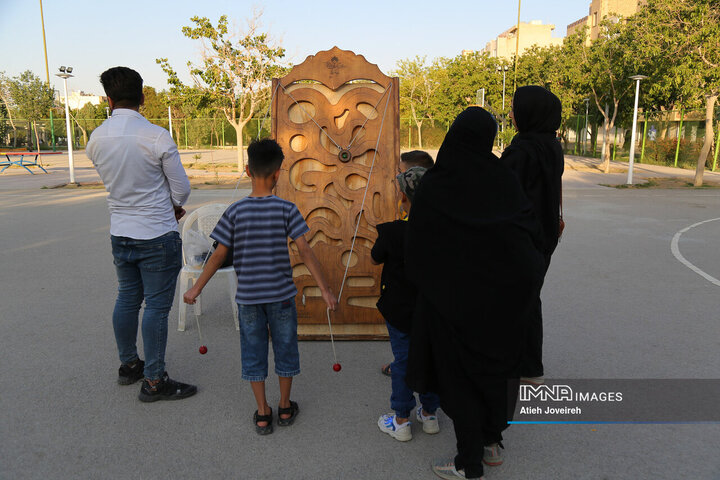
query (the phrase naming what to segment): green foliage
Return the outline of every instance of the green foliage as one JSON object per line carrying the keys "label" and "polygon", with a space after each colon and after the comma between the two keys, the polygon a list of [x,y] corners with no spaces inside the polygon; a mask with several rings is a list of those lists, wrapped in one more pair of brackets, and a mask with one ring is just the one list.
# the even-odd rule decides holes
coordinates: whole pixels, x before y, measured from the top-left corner
{"label": "green foliage", "polygon": [[402,60],[397,63],[397,70],[393,73],[400,78],[400,102],[401,116],[409,116],[413,121],[417,130],[418,145],[422,148],[422,126],[424,121],[435,117],[435,93],[439,85],[436,73],[436,66],[426,66],[426,57],[417,56],[413,59]]}
{"label": "green foliage", "polygon": [[155,88],[148,86],[143,87],[144,102],[140,108],[140,113],[147,118],[157,119],[167,117],[167,104],[163,96],[159,95]]}
{"label": "green foliage", "polygon": [[244,171],[242,130],[246,123],[268,103],[271,95],[268,85],[272,78],[281,75],[285,70],[277,63],[284,57],[285,51],[282,47],[272,45],[267,34],[258,31],[259,14],[248,22],[248,32],[237,35],[229,30],[227,15],[222,15],[215,26],[208,18],[196,16],[190,18],[194,25],[182,27],[182,32],[186,37],[201,41],[203,47],[202,64],[196,65],[191,62],[187,64],[195,84],[194,88],[183,85],[174,70],[164,58],[155,60],[167,74],[171,86],[169,98],[176,107],[190,107],[201,110],[211,108],[220,109],[237,132],[238,170]]}
{"label": "green foliage", "polygon": [[26,71],[14,78],[10,81],[9,88],[10,95],[15,108],[19,116],[31,122],[36,121],[46,116],[53,105],[53,91],[48,84],[44,82],[30,71]]}

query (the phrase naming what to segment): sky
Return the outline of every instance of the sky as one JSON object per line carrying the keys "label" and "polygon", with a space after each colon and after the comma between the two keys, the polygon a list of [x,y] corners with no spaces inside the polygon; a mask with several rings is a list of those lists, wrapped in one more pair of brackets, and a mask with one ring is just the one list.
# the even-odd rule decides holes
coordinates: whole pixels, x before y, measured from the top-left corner
{"label": "sky", "polygon": [[[377,0],[352,1],[274,0],[265,2],[237,0],[127,0],[116,2],[81,0],[43,0],[43,8],[50,80],[56,89],[62,91],[62,81],[54,75],[60,65],[73,66],[75,77],[68,81],[69,91],[79,90],[98,95],[104,94],[98,76],[107,68],[119,65],[131,67],[139,71],[146,84],[161,90],[167,87],[166,77],[154,59],[166,57],[185,82],[190,84],[187,61],[200,62],[200,42],[183,37],[181,27],[190,25],[192,16],[206,16],[215,24],[221,14],[227,14],[236,28],[243,30],[254,9],[262,9],[262,28],[286,49],[286,61],[299,64],[308,56],[335,46],[364,55],[368,61],[378,64],[383,72],[390,73],[400,59],[426,56],[429,61],[437,57],[455,57],[464,49],[481,50],[487,42],[516,23],[518,3],[513,0],[437,0],[433,1]],[[39,0],[0,0],[0,71],[11,77],[29,69],[44,80],[46,76]],[[537,20],[556,25],[554,36],[565,36],[567,25],[587,15],[590,0],[523,0],[521,7],[521,21]]]}

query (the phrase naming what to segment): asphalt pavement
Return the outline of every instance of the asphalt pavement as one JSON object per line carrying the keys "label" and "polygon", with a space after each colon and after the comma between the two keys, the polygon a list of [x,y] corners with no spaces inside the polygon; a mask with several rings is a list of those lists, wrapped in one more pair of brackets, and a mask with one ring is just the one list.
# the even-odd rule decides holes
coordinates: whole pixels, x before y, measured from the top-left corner
{"label": "asphalt pavement", "polygon": [[[191,309],[186,332],[177,332],[177,301],[171,313],[167,359],[170,376],[199,385],[199,394],[185,401],[144,404],[136,400],[140,384],[124,387],[115,384],[118,364],[110,317],[117,287],[110,250],[109,223],[104,189],[44,189],[36,177],[13,175],[0,178],[0,265],[1,279],[0,336],[3,348],[0,354],[0,478],[64,479],[71,478],[409,479],[432,479],[431,461],[455,454],[451,420],[440,413],[441,433],[431,436],[413,424],[414,440],[402,444],[381,433],[376,426],[378,416],[389,411],[390,380],[378,371],[391,356],[388,342],[346,342],[336,345],[343,370],[335,374],[328,342],[301,342],[301,373],[292,392],[302,411],[294,425],[262,438],[255,434],[252,420],[255,404],[248,384],[240,379],[239,337],[232,322],[230,302],[221,279],[205,288],[201,329],[209,352],[201,357]],[[566,231],[551,265],[544,289],[546,373],[551,378],[717,378],[720,370],[720,325],[718,318],[719,287],[678,261],[670,245],[678,231],[699,222],[720,217],[720,190],[621,190],[598,186],[597,174],[568,171],[564,183]],[[514,425],[505,432],[505,464],[486,470],[486,479],[629,479],[720,479],[720,425]],[[677,244],[686,260],[713,278],[720,278],[717,240],[720,236],[720,221],[710,221],[684,233]],[[231,190],[194,190],[187,208],[192,209],[208,202],[230,202]],[[279,390],[272,376],[269,383],[269,403],[276,409]],[[57,176],[68,174],[58,166]]]}

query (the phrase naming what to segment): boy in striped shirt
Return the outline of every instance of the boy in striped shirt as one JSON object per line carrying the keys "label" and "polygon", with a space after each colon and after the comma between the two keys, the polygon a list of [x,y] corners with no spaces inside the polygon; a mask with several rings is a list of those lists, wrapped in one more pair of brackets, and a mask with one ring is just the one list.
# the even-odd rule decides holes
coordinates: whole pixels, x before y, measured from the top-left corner
{"label": "boy in striped shirt", "polygon": [[268,329],[271,333],[276,373],[279,377],[280,397],[277,422],[279,426],[287,426],[293,423],[299,411],[297,403],[289,399],[293,377],[300,373],[297,337],[297,315],[294,298],[298,291],[293,282],[287,244],[288,236],[295,242],[302,260],[317,282],[325,302],[330,309],[335,310],[338,301],[328,287],[319,263],[303,235],[310,230],[295,204],[273,195],[272,191],[277,183],[284,155],[281,148],[274,140],[264,139],[250,144],[247,150],[248,162],[246,170],[252,181],[252,191],[249,196],[234,203],[226,210],[210,236],[219,243],[194,286],[184,294],[183,301],[193,305],[204,287],[231,252],[235,271],[238,277],[236,300],[238,304],[241,344],[242,378],[249,381],[258,406],[253,418],[257,434],[265,435],[273,432],[273,416],[265,395],[265,380],[268,374]]}

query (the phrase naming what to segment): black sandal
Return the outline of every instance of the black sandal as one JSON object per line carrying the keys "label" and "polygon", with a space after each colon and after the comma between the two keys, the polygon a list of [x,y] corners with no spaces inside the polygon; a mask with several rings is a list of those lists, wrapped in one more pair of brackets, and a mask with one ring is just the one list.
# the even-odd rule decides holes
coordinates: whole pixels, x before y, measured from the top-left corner
{"label": "black sandal", "polygon": [[[272,409],[270,409],[270,414],[266,415],[259,415],[257,409],[255,412],[253,418],[257,434],[262,435],[267,435],[273,433],[272,414]],[[267,422],[267,425],[263,426],[258,425],[258,422]]]}
{"label": "black sandal", "polygon": [[381,368],[381,373],[387,376],[391,376],[391,363],[384,365]]}
{"label": "black sandal", "polygon": [[[290,401],[290,407],[284,408],[278,406],[278,426],[287,426],[292,425],[296,418],[299,412],[299,408],[297,403],[293,401]],[[280,415],[286,415],[288,414],[292,415],[290,417],[284,418]]]}

